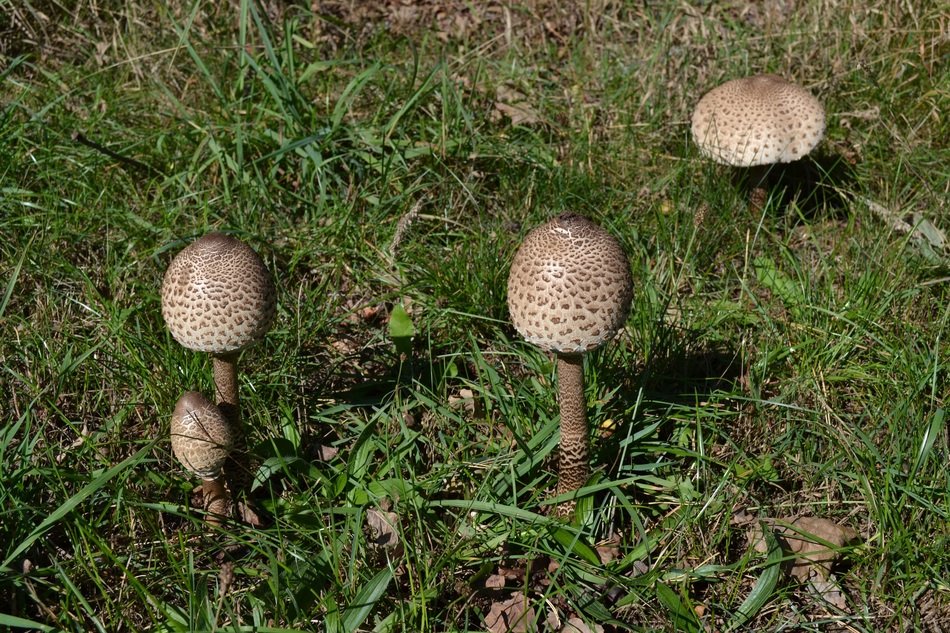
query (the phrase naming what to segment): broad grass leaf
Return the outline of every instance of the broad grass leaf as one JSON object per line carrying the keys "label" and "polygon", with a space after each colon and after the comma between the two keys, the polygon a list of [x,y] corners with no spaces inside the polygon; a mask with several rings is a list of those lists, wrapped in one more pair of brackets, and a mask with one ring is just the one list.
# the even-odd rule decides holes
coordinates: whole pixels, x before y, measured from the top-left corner
{"label": "broad grass leaf", "polygon": [[728,625],[727,630],[735,630],[741,627],[763,607],[772,595],[778,582],[781,572],[781,565],[784,553],[777,539],[771,530],[763,530],[766,547],[768,553],[764,567],[752,590],[737,610]]}
{"label": "broad grass leaf", "polygon": [[772,259],[764,256],[755,258],[753,265],[756,277],[761,284],[767,288],[783,302],[788,309],[797,309],[804,305],[805,299],[802,289],[793,279],[780,270]]}
{"label": "broad grass leaf", "polygon": [[669,587],[662,583],[657,583],[656,588],[656,595],[661,604],[666,608],[677,631],[686,631],[690,633],[699,633],[703,631],[703,627],[696,615],[694,611],[682,602],[677,594]]}
{"label": "broad grass leaf", "polygon": [[389,318],[388,331],[391,339],[395,345],[398,352],[403,353],[407,353],[411,352],[411,339],[416,334],[416,330],[410,316],[402,304],[396,304],[393,308]]}
{"label": "broad grass leaf", "polygon": [[386,591],[393,577],[393,571],[388,567],[381,571],[368,582],[364,586],[348,606],[344,609],[340,623],[340,628],[343,633],[355,633],[367,618],[378,601]]}

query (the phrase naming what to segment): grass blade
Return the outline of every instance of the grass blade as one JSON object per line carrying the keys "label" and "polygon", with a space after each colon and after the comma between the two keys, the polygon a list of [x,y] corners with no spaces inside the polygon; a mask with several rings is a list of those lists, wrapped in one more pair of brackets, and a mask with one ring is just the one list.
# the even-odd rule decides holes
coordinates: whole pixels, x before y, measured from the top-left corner
{"label": "grass blade", "polygon": [[679,597],[673,590],[663,583],[657,583],[656,590],[656,594],[659,601],[664,605],[671,616],[676,631],[686,631],[690,633],[698,633],[703,630],[702,625],[697,618],[694,611],[682,602]]}
{"label": "grass blade", "polygon": [[386,568],[373,577],[360,591],[349,606],[344,609],[341,624],[343,633],[351,633],[356,631],[366,619],[377,602],[387,589],[393,577],[393,573],[390,568]]}
{"label": "grass blade", "polygon": [[930,424],[925,432],[920,444],[911,476],[912,477],[918,473],[930,454],[936,441],[940,436],[946,424],[945,409],[939,408],[933,415]]}
{"label": "grass blade", "polygon": [[134,454],[101,474],[62,504],[55,510],[25,539],[9,554],[0,566],[5,568],[26,550],[52,526],[117,475],[132,465],[138,463],[145,454],[152,450],[153,446],[150,444],[143,447]]}
{"label": "grass blade", "polygon": [[739,607],[729,623],[727,630],[736,630],[740,628],[762,608],[772,596],[780,576],[783,552],[773,532],[769,529],[763,529],[768,549],[768,554],[763,571],[759,577],[750,593]]}
{"label": "grass blade", "polygon": [[0,627],[18,628],[39,631],[52,631],[56,628],[45,625],[38,622],[6,614],[0,614]]}

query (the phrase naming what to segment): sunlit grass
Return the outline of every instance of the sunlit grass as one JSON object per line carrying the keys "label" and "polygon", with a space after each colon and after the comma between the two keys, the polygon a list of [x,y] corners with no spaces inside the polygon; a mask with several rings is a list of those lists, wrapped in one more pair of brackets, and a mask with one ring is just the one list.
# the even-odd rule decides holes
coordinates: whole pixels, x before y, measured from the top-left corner
{"label": "sunlit grass", "polygon": [[[0,407],[0,629],[419,631],[483,630],[492,605],[523,592],[545,631],[575,615],[611,630],[824,629],[831,621],[862,631],[936,629],[948,612],[950,481],[947,476],[948,252],[940,237],[948,227],[950,71],[939,55],[946,28],[936,8],[835,3],[786,12],[769,4],[611,6],[601,13],[553,6],[457,7],[456,32],[425,11],[412,26],[370,10],[361,17],[242,2],[227,7],[79,4],[72,14],[42,6],[49,19],[21,27],[46,38],[45,54],[24,38],[10,42],[0,92]],[[166,265],[187,242],[210,230],[230,231],[256,249],[277,278],[280,304],[274,330],[242,356],[241,395],[255,460],[254,498],[267,521],[259,530],[236,522],[207,534],[192,482],[170,455],[167,434],[171,409],[183,389],[212,390],[209,359],[177,346],[162,323],[158,292]],[[589,358],[586,370],[594,475],[582,492],[579,521],[567,526],[548,517],[556,482],[557,408],[553,360],[520,340],[508,322],[504,291],[510,257],[529,228],[566,209],[590,215],[618,237],[630,257],[636,286],[632,313],[618,339]],[[828,135],[813,158],[781,177],[762,213],[751,213],[729,172],[701,160],[688,139],[689,110],[703,92],[725,78],[768,70],[813,89],[829,112]],[[756,553],[743,522],[802,515],[833,519],[861,533],[833,571],[848,608],[833,607],[779,570],[783,552]],[[396,345],[388,316],[402,305],[415,332],[408,352]],[[373,532],[381,516],[393,521],[394,535]],[[516,125],[502,105],[516,106],[529,118]],[[503,590],[486,587],[487,579],[508,573]]]}

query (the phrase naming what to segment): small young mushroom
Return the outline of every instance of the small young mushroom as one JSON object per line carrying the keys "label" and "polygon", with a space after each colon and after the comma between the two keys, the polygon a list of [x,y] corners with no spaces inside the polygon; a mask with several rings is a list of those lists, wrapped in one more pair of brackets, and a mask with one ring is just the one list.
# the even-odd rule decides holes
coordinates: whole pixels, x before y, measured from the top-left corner
{"label": "small young mushroom", "polygon": [[[174,338],[187,349],[212,353],[214,379],[217,403],[234,430],[237,452],[244,450],[237,376],[238,356],[243,349],[262,338],[270,328],[276,312],[276,292],[273,279],[257,252],[238,239],[215,231],[200,238],[181,251],[171,262],[164,276],[162,288],[162,314]],[[233,480],[242,476],[236,469],[227,475]]]}
{"label": "small young mushroom", "polygon": [[[626,321],[631,303],[633,283],[628,260],[619,242],[605,230],[585,217],[568,212],[530,231],[513,259],[508,282],[508,305],[513,325],[526,340],[556,355],[561,423],[558,494],[575,491],[585,483],[589,475],[588,452],[588,432],[583,379],[583,354],[601,346],[614,336]],[[574,501],[559,506],[558,513],[564,515],[573,511]]]}
{"label": "small young mushroom", "polygon": [[214,526],[220,524],[221,518],[229,514],[230,501],[223,479],[223,469],[234,442],[234,430],[218,407],[198,392],[188,391],[181,396],[175,406],[170,428],[172,452],[189,472],[201,478],[205,505],[208,514],[207,521]]}
{"label": "small young mushroom", "polygon": [[729,81],[707,92],[698,102],[692,115],[691,132],[694,141],[704,156],[722,164],[749,169],[749,181],[752,186],[751,205],[756,211],[764,206],[766,193],[763,184],[770,164],[794,162],[809,153],[822,139],[825,128],[825,114],[823,106],[809,91],[776,75],[764,74]]}

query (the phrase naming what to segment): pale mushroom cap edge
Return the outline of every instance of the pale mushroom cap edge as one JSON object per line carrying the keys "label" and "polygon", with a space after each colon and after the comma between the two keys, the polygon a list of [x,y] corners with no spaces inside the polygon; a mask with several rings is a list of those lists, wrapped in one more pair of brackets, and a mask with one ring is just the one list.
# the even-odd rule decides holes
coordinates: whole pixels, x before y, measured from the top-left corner
{"label": "pale mushroom cap edge", "polygon": [[805,157],[820,141],[825,131],[825,113],[822,105],[808,90],[775,75],[765,74],[728,81],[706,93],[697,104],[692,115],[691,128],[692,137],[703,155],[720,163],[741,167],[790,162]]}

